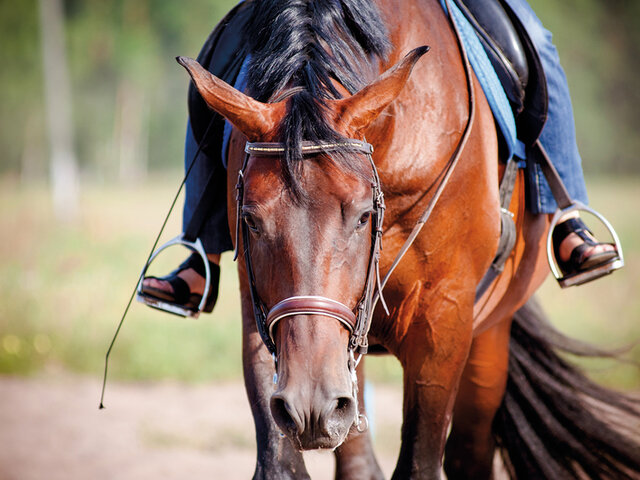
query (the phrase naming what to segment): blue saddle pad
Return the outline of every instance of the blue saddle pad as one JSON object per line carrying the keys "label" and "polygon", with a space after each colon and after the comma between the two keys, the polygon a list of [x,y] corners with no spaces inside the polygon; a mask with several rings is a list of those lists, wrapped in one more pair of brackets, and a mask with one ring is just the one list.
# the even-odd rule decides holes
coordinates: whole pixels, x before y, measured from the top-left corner
{"label": "blue saddle pad", "polygon": [[450,6],[453,19],[460,33],[461,38],[466,50],[470,63],[483,90],[508,150],[508,158],[511,159],[515,155],[523,159],[525,158],[524,145],[518,141],[515,120],[509,101],[502,85],[482,45],[474,28],[457,6],[452,2],[439,0],[443,8],[447,13],[447,6]]}

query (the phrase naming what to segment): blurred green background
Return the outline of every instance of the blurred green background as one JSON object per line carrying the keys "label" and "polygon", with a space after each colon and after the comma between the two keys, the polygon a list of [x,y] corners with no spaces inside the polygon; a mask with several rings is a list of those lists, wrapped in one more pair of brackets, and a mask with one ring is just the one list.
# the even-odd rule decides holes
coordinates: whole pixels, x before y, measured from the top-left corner
{"label": "blurred green background", "polygon": [[[70,85],[70,131],[67,138],[78,167],[78,209],[75,215],[62,215],[52,201],[51,150],[48,138],[45,87],[51,66],[44,67],[42,50],[51,47],[45,36],[38,0],[0,0],[0,222],[0,373],[32,375],[61,370],[97,375],[102,373],[104,355],[182,174],[182,148],[186,117],[187,74],[173,61],[176,55],[196,56],[208,33],[235,1],[187,0],[178,3],[161,0],[64,0],[60,16],[66,63],[60,61]],[[640,93],[638,75],[640,68],[640,1],[569,0],[564,2],[537,0],[530,2],[554,35],[572,90],[580,146],[592,202],[616,226],[624,244],[627,267],[614,275],[584,287],[561,291],[551,279],[544,286],[540,296],[555,325],[569,334],[608,347],[624,346],[640,339],[640,187],[640,135]],[[197,382],[241,376],[239,309],[235,268],[229,256],[224,256],[221,297],[213,315],[190,321],[159,313],[135,303],[113,351],[109,378],[132,380],[174,379]],[[611,385],[631,389],[640,387],[640,373],[636,367],[597,362],[589,365],[594,376]],[[377,380],[395,381],[401,376],[394,359],[372,359]],[[166,272],[182,259],[183,252],[170,252],[153,265],[155,273]],[[167,229],[166,240],[179,232],[180,213],[177,208]],[[632,348],[627,356],[640,362],[640,349]]]}

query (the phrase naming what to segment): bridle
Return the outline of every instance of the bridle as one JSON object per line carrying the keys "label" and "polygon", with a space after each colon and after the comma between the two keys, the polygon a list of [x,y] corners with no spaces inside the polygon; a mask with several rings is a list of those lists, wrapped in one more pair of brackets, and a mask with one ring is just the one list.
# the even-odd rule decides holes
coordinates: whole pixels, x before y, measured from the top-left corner
{"label": "bridle", "polygon": [[352,360],[355,353],[362,355],[368,351],[368,335],[374,310],[379,300],[388,314],[388,310],[382,295],[382,291],[392,273],[411,246],[426,223],[458,163],[469,138],[475,117],[475,96],[470,63],[458,28],[451,15],[449,1],[445,0],[448,15],[460,49],[467,84],[469,115],[462,136],[440,176],[440,180],[433,196],[381,281],[379,271],[379,265],[385,204],[379,177],[372,155],[374,147],[365,141],[350,138],[338,143],[324,143],[303,142],[301,148],[303,156],[340,150],[366,154],[373,170],[372,190],[374,213],[372,217],[372,240],[367,277],[363,293],[354,311],[338,301],[320,296],[296,296],[283,299],[269,310],[258,294],[249,249],[250,237],[247,224],[241,220],[244,192],[244,172],[253,153],[263,156],[282,156],[285,152],[285,145],[277,142],[246,143],[244,160],[238,175],[236,187],[236,204],[235,260],[239,253],[239,238],[242,233],[246,266],[257,329],[266,347],[276,361],[276,348],[273,338],[273,331],[278,321],[288,316],[313,314],[334,318],[347,328],[351,334],[348,347]]}
{"label": "bridle", "polygon": [[241,234],[244,251],[244,256],[257,330],[269,352],[276,358],[276,348],[274,338],[274,331],[277,324],[283,318],[300,315],[321,315],[336,320],[350,332],[349,348],[352,358],[354,353],[365,354],[368,348],[368,334],[373,313],[376,285],[380,285],[379,265],[385,204],[378,173],[372,158],[373,146],[365,141],[353,139],[347,139],[334,143],[321,143],[303,142],[301,148],[303,156],[337,151],[359,153],[366,155],[372,168],[372,193],[373,213],[371,217],[372,238],[367,276],[363,292],[354,310],[336,300],[317,295],[301,296],[293,296],[281,300],[269,309],[258,293],[250,251],[250,232],[247,223],[242,220],[242,210],[244,198],[244,174],[252,155],[281,157],[285,152],[285,144],[273,142],[246,143],[244,160],[238,175],[236,187],[236,250],[234,259],[239,255],[239,238]]}

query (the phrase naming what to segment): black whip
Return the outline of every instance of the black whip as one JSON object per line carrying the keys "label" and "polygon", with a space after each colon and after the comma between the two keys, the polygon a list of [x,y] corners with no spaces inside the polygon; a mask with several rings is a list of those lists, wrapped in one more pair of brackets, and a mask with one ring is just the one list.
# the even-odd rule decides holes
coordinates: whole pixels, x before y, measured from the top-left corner
{"label": "black whip", "polygon": [[[157,247],[160,238],[166,226],[172,212],[198,156],[201,152],[204,146],[205,142],[200,142],[181,183],[172,201],[169,209],[166,215],[147,258],[145,265],[148,264]],[[138,277],[123,314],[119,322],[109,347],[106,353],[102,388],[100,400],[99,409],[105,409],[103,402],[106,386],[107,375],[108,371],[109,358],[112,350],[129,310],[136,293],[138,285],[141,279],[142,272]],[[216,116],[213,116],[209,123],[203,136],[203,140],[207,138]]]}

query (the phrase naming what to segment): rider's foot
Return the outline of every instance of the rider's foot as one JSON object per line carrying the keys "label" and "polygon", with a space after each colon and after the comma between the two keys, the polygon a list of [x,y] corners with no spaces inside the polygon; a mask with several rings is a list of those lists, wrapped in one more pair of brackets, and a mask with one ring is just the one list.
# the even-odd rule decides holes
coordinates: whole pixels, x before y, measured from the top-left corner
{"label": "rider's foot", "polygon": [[[173,272],[165,277],[145,277],[142,284],[142,292],[145,296],[171,303],[190,310],[197,311],[205,288],[205,270],[200,256],[194,253]],[[203,311],[208,313],[212,311],[217,299],[218,291],[220,254],[207,254],[211,275],[211,283],[208,297]]]}
{"label": "rider's foot", "polygon": [[618,257],[618,253],[614,245],[607,243],[599,243],[578,216],[577,211],[565,217],[555,228],[553,234],[554,251],[558,265],[565,275],[569,275],[590,270],[610,262]]}

